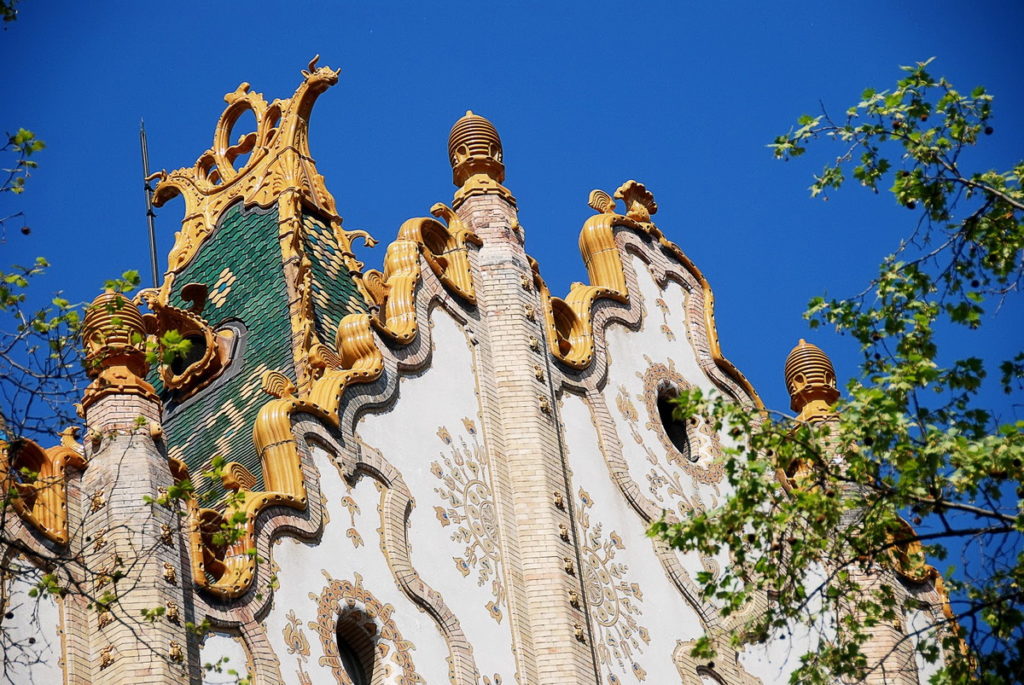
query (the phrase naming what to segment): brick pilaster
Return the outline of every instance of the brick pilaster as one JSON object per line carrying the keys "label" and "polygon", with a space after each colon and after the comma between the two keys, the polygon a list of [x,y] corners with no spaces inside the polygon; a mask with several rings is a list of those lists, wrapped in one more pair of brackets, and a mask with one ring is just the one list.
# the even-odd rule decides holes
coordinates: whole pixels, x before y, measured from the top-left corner
{"label": "brick pilaster", "polygon": [[[458,206],[459,217],[484,241],[477,258],[477,298],[487,329],[485,377],[481,379],[481,402],[489,440],[489,451],[502,531],[510,610],[517,651],[518,678],[521,683],[590,683],[598,681],[585,616],[569,604],[570,590],[583,597],[575,548],[559,535],[559,528],[573,530],[570,514],[571,500],[557,422],[557,403],[549,384],[543,317],[513,205],[498,193],[466,196]],[[556,505],[556,492],[562,504]]]}
{"label": "brick pilaster", "polygon": [[[87,652],[88,668],[76,660],[76,668],[68,670],[69,683],[187,683],[190,651],[195,651],[186,628],[186,591],[191,578],[181,561],[181,521],[173,508],[155,502],[172,483],[168,462],[153,439],[160,421],[160,406],[155,396],[109,392],[92,400],[86,408],[88,465],[81,479],[82,519],[76,542],[81,549],[84,569],[82,590],[93,604],[110,602],[108,611],[79,607],[65,616],[77,625],[67,626],[69,634],[88,636],[88,645],[75,645],[75,653]],[[165,613],[151,622],[143,618],[143,611],[162,607]],[[177,620],[168,617],[176,612]]]}
{"label": "brick pilaster", "polygon": [[[861,681],[869,685],[918,685],[917,667],[913,642],[906,637],[903,624],[899,623],[880,623],[869,628],[870,636],[861,649],[867,660],[868,675]],[[896,580],[876,567],[863,572],[858,569],[850,568],[851,579],[856,582],[864,593],[876,592],[884,584],[896,585]]]}

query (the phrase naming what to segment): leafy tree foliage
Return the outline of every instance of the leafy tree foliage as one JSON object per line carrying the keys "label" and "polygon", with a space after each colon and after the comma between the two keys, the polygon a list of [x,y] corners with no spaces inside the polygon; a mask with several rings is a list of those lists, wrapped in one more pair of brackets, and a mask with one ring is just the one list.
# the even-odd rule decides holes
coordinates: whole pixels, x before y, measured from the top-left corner
{"label": "leafy tree foliage", "polygon": [[[48,432],[45,428],[58,424],[69,425],[73,420],[68,410],[80,395],[80,381],[84,376],[74,336],[80,322],[79,311],[58,294],[47,306],[30,308],[27,299],[30,281],[41,275],[49,265],[41,256],[30,266],[14,266],[8,271],[0,271],[0,411],[0,440],[10,441],[24,436]],[[24,193],[26,181],[38,163],[31,157],[46,146],[32,131],[20,127],[0,149],[8,166],[0,171],[0,199]],[[6,228],[11,220],[24,217],[21,211],[0,217],[0,244],[7,241]],[[4,21],[12,21],[16,13],[11,2],[2,6]],[[32,231],[24,224],[20,232],[26,236]]]}
{"label": "leafy tree foliage", "polygon": [[1018,402],[1024,378],[1024,352],[997,361],[976,356],[946,361],[938,346],[952,337],[974,336],[972,349],[985,350],[984,315],[1018,294],[1024,270],[1024,161],[1005,171],[965,171],[971,148],[992,134],[992,96],[980,87],[966,93],[928,71],[931,60],[908,67],[894,89],[867,91],[839,120],[826,113],[804,117],[770,146],[776,158],[787,160],[824,141],[842,146],[839,156],[814,177],[810,195],[821,196],[853,180],[876,194],[884,188],[919,219],[861,294],[844,299],[812,298],[804,315],[812,328],[829,326],[856,339],[863,354],[859,376],[850,381],[832,421],[805,423],[775,412],[753,417],[722,398],[691,391],[680,398],[679,416],[705,415],[737,440],[726,456],[726,473],[735,493],[718,509],[655,524],[650,531],[682,550],[716,555],[726,549],[735,561],[716,576],[705,573],[698,578],[706,595],[733,612],[761,596],[768,608],[733,640],[766,639],[802,623],[819,629],[820,647],[805,656],[790,682],[814,683],[865,679],[880,667],[864,654],[873,629],[901,621],[912,603],[883,583],[864,583],[871,574],[900,571],[907,577],[933,583],[938,574],[926,562],[947,567],[944,579],[953,615],[926,631],[906,627],[903,649],[913,645],[924,660],[946,664],[932,682],[1020,682],[1024,675],[1024,512],[1024,421],[1009,420],[984,403],[983,389],[996,384],[1009,396],[1006,407]]}
{"label": "leafy tree foliage", "polygon": [[0,378],[0,440],[11,442],[24,437],[50,438],[57,430],[79,422],[73,410],[73,403],[79,401],[86,382],[77,336],[81,322],[81,310],[59,295],[43,306],[31,306],[28,296],[31,291],[31,280],[41,275],[49,264],[40,256],[31,267],[15,266],[8,271],[0,271]]}
{"label": "leafy tree foliage", "polygon": [[19,0],[0,0],[0,18],[5,24],[16,19],[18,12],[16,5]]}

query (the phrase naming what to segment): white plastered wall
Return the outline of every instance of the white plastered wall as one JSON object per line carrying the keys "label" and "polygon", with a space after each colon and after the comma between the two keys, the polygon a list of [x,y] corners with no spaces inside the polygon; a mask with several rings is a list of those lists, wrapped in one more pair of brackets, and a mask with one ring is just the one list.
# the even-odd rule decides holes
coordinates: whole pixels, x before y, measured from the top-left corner
{"label": "white plastered wall", "polygon": [[[614,324],[606,332],[609,360],[608,379],[601,393],[615,425],[629,477],[656,506],[680,515],[694,508],[712,509],[724,501],[730,490],[719,465],[721,447],[735,444],[726,434],[711,435],[711,429],[701,424],[688,430],[691,460],[672,449],[656,409],[657,388],[682,382],[705,392],[721,392],[701,367],[688,334],[686,317],[687,291],[673,279],[660,288],[641,259],[631,258],[640,293],[630,293],[640,299],[644,314],[639,332]],[[786,631],[785,641],[774,638],[761,645],[747,645],[738,656],[745,672],[767,683],[784,682],[799,663],[799,657],[814,644],[814,633],[806,630]],[[603,514],[605,525],[621,533],[626,546],[623,556],[632,569],[640,568],[665,575],[660,563],[651,551],[650,544],[628,544],[629,535],[642,539],[645,522],[620,496]],[[657,636],[652,626],[651,664],[655,664],[656,639],[668,637],[686,642],[703,632],[695,614],[675,587],[655,591],[659,584],[645,580],[659,600],[652,605],[673,608],[672,612],[657,611],[655,621],[670,612],[675,620],[660,627]],[[575,480],[596,482],[597,447],[574,447],[588,444],[582,436],[593,427],[576,428],[591,421],[573,405],[580,402],[566,401],[566,428]],[[731,562],[725,551],[713,558],[677,553],[677,557],[691,580],[701,571],[715,572]],[[672,675],[654,682],[678,682],[679,674],[673,669]],[[574,466],[589,450],[585,468]],[[669,592],[674,599],[660,599],[660,592]]]}
{"label": "white plastered wall", "polygon": [[[356,609],[380,612],[377,623],[384,645],[377,652],[386,651],[381,660],[389,674],[384,683],[397,682],[403,672],[396,659],[400,654],[409,656],[417,672],[428,682],[445,682],[447,678],[447,648],[433,621],[399,589],[381,551],[377,530],[380,526],[378,507],[381,495],[373,479],[364,476],[351,488],[343,481],[325,449],[314,447],[314,462],[320,473],[320,485],[329,517],[320,544],[306,543],[290,537],[279,538],[273,553],[280,585],[274,596],[273,608],[264,623],[268,637],[279,659],[282,676],[286,682],[302,682],[302,674],[307,674],[312,683],[335,682],[330,666],[319,663],[331,650],[324,642],[334,644],[337,613],[329,599],[339,585],[351,590],[342,601],[352,598]],[[402,636],[386,639],[381,629],[389,620]],[[328,608],[329,622],[324,622],[319,615],[322,601]]]}
{"label": "white plastered wall", "polygon": [[29,596],[42,577],[42,572],[22,559],[14,558],[9,563],[13,572],[5,582],[2,598],[2,630],[0,634],[3,652],[1,682],[48,685],[63,682],[60,660],[62,655],[60,610],[55,596],[44,592],[35,597]]}
{"label": "white plastered wall", "polygon": [[[813,625],[802,624],[775,630],[763,643],[747,645],[740,655],[740,660],[748,672],[759,677],[765,683],[789,683],[791,674],[801,665],[801,657],[812,650],[819,640],[823,639],[827,640],[834,636],[834,627],[829,617],[821,615],[821,598],[815,595],[808,602],[807,615],[817,617]],[[816,565],[807,571],[804,581],[804,585],[809,595],[826,579],[826,573],[820,565]]]}
{"label": "white plastered wall", "polygon": [[587,596],[602,678],[605,683],[622,682],[672,683],[680,680],[671,656],[678,640],[693,640],[702,635],[699,619],[691,607],[687,605],[666,575],[640,520],[622,496],[612,479],[602,457],[589,409],[582,398],[567,394],[561,408],[567,460],[572,473],[572,497],[577,516],[581,557],[580,578]]}
{"label": "white plastered wall", "polygon": [[[409,519],[410,560],[422,579],[441,595],[458,620],[474,652],[474,659],[481,675],[495,681],[513,682],[512,637],[493,506],[493,490],[480,419],[474,349],[460,326],[439,306],[431,314],[433,354],[429,368],[418,375],[401,378],[398,399],[391,411],[365,416],[357,426],[358,435],[400,471],[416,502]],[[443,679],[425,678],[428,683],[447,681]]]}
{"label": "white plastered wall", "polygon": [[941,636],[937,635],[934,626],[944,618],[938,610],[932,609],[911,609],[906,612],[904,624],[914,646],[919,682],[924,683],[930,682],[931,677],[936,674],[943,665],[944,660],[941,651],[937,660],[930,663],[918,649],[923,639],[933,644],[941,642]]}
{"label": "white plastered wall", "polygon": [[[431,315],[433,353],[429,366],[419,373],[401,377],[397,400],[384,413],[364,415],[355,428],[360,440],[398,470],[414,499],[407,530],[413,567],[428,586],[439,593],[458,620],[471,645],[480,674],[512,683],[512,642],[499,566],[488,555],[495,552],[472,544],[491,530],[480,521],[491,516],[483,497],[490,486],[479,423],[474,358],[464,331],[439,307]],[[378,643],[377,660],[388,668],[384,683],[398,682],[405,673],[401,665],[407,658],[425,683],[449,682],[448,649],[435,621],[408,598],[396,582],[380,540],[382,485],[366,474],[353,485],[346,484],[328,452],[314,444],[312,451],[328,520],[319,544],[306,543],[287,536],[276,540],[273,556],[280,584],[264,625],[286,682],[336,682],[331,663],[321,664],[335,635],[326,627],[324,608],[351,600],[358,609],[377,614],[382,646]],[[387,638],[393,629],[400,637]]]}
{"label": "white plastered wall", "polygon": [[[642,260],[633,256],[632,263],[639,288],[639,297],[644,311],[640,331],[633,331],[619,325],[612,325],[607,332],[609,363],[608,379],[603,391],[604,400],[615,423],[630,478],[639,485],[641,492],[659,507],[680,514],[691,509],[715,508],[726,493],[724,476],[720,474],[708,430],[700,441],[691,441],[691,460],[681,459],[666,447],[666,436],[654,402],[659,387],[666,384],[676,387],[682,381],[707,393],[719,391],[699,365],[697,355],[689,339],[685,314],[686,292],[678,282],[669,279],[664,290],[658,286]],[[690,576],[729,562],[726,555],[702,561],[696,554],[679,555]],[[719,444],[730,444],[727,436],[718,435]]]}
{"label": "white plastered wall", "polygon": [[247,655],[240,638],[221,634],[209,634],[201,645],[200,654],[200,660],[203,685],[234,685],[242,678],[247,677],[248,665]]}

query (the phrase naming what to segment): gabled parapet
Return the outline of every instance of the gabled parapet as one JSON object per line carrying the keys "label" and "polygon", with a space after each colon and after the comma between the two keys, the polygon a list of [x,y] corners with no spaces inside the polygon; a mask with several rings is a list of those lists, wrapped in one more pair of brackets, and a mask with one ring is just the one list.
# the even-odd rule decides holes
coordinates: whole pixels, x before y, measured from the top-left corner
{"label": "gabled parapet", "polygon": [[[341,223],[335,203],[311,157],[308,138],[309,119],[314,104],[319,95],[338,82],[339,70],[316,66],[318,58],[314,58],[302,73],[304,78],[293,96],[284,100],[277,99],[268,104],[262,94],[250,92],[250,84],[244,82],[234,91],[224,96],[227,106],[216,125],[213,147],[202,154],[193,167],[153,174],[158,181],[153,201],[159,206],[175,196],[182,195],[186,205],[182,228],[168,257],[170,275],[176,274],[194,258],[201,245],[214,229],[223,211],[231,204],[240,200],[248,206],[268,207],[285,195],[294,194],[305,205],[322,213],[328,221]],[[232,142],[233,127],[245,111],[251,111],[257,120],[257,129]],[[359,233],[344,232],[340,237],[346,250],[350,250],[352,237]],[[244,165],[237,170],[233,165],[242,155],[250,155]],[[288,221],[297,222],[298,216],[291,216]]]}
{"label": "gabled parapet", "polygon": [[[771,600],[763,592],[739,612],[701,594],[699,579],[737,561],[728,554],[686,555],[646,535],[651,523],[717,507],[728,494],[729,431],[702,416],[675,417],[673,399],[690,390],[723,394],[752,414],[765,410],[749,381],[723,356],[715,327],[713,295],[702,273],[653,221],[659,206],[645,184],[629,180],[612,193],[594,189],[578,241],[589,282],[572,284],[564,298],[553,295],[526,246],[495,125],[471,111],[456,121],[447,140],[455,197],[401,224],[378,269],[363,270],[351,244],[368,233],[346,231],[309,151],[308,128],[313,103],[339,76],[312,60],[292,98],[269,102],[244,83],[228,95],[210,148],[189,168],[155,174],[157,205],[181,194],[185,213],[162,284],[133,299],[106,292],[91,306],[84,331],[92,383],[85,393],[86,449],[70,435],[48,451],[29,441],[0,446],[0,476],[10,493],[17,535],[47,551],[63,545],[98,569],[93,591],[116,579],[126,563],[131,581],[124,603],[74,618],[69,682],[198,680],[205,655],[240,657],[255,682],[345,680],[475,683],[615,682],[758,683],[778,659],[771,647],[727,640]],[[800,422],[835,422],[836,378],[826,354],[802,341],[787,360],[786,378]],[[949,604],[940,578],[915,543],[895,545],[865,582],[917,584]],[[191,344],[186,353],[150,369],[148,348],[172,331]],[[255,115],[257,129],[233,140],[235,125],[246,111]],[[703,637],[718,649],[714,662],[693,655]],[[792,493],[809,485],[792,472],[778,479]],[[877,645],[891,646],[896,630],[883,625]],[[210,626],[205,645],[187,628]],[[369,666],[359,678],[348,669],[353,659]],[[152,649],[137,659],[139,634]]]}
{"label": "gabled parapet", "polygon": [[[470,389],[496,482],[493,496],[503,512],[494,532],[508,547],[509,586],[499,589],[493,616],[507,616],[517,668],[524,682],[542,681],[569,668],[579,683],[592,678],[601,635],[590,624],[579,555],[572,476],[565,471],[561,418],[563,390],[582,395],[597,391],[610,360],[607,343],[609,322],[626,322],[631,327],[646,316],[637,264],[646,264],[658,289],[671,280],[685,290],[687,324],[700,371],[745,404],[758,405],[755,392],[721,353],[715,334],[710,287],[697,269],[651,220],[658,206],[644,185],[630,180],[614,193],[592,192],[589,205],[598,213],[585,222],[579,241],[590,284],[574,284],[565,298],[553,297],[523,246],[525,238],[505,176],[501,139],[492,123],[471,112],[457,121],[449,137],[449,156],[457,189],[450,206],[435,203],[428,216],[406,220],[386,250],[381,270],[364,270],[349,251],[356,233],[346,233],[308,154],[305,130],[295,132],[298,142],[281,150],[287,117],[307,117],[315,95],[337,80],[336,71],[310,68],[291,102],[308,101],[306,108],[264,101],[244,87],[229,95],[214,144],[195,167],[161,176],[160,201],[176,193],[186,195],[186,216],[164,285],[144,295],[153,311],[149,332],[183,328],[203,347],[181,368],[161,371],[158,385],[167,406],[172,478],[206,488],[211,475],[221,501],[187,501],[192,584],[199,588],[197,610],[229,625],[269,613],[276,565],[271,544],[281,533],[316,540],[326,512],[313,460],[312,424],[338,446],[332,457],[347,488],[370,473],[392,502],[380,546],[401,592],[436,620],[449,646],[454,682],[476,682],[472,656],[440,594],[418,577],[411,562],[407,520],[412,502],[398,479],[387,476],[355,432],[362,415],[392,410],[403,375],[432,371],[434,307],[440,302],[465,335],[478,385]],[[608,458],[612,476],[642,525],[657,514],[655,505],[633,496],[635,488]],[[235,297],[253,302],[253,316],[278,317],[286,305],[288,318],[274,321],[288,336],[283,339],[231,307]],[[249,108],[257,115],[258,130],[231,148],[226,134],[239,114]],[[224,247],[233,234],[252,259],[244,267],[262,276],[256,282],[220,258],[238,247]],[[691,592],[669,550],[657,550],[658,559],[681,593]],[[207,434],[225,446],[220,470],[210,474],[211,449],[195,450]],[[185,422],[190,440],[176,443],[174,423],[202,406],[205,416]],[[330,294],[348,282],[360,296],[357,303]],[[539,574],[548,581],[529,585],[521,579]],[[250,160],[235,172],[233,164],[247,153]],[[697,607],[710,626],[714,613]],[[291,183],[268,182],[291,174]],[[602,445],[616,438],[601,434]]]}
{"label": "gabled parapet", "polygon": [[[464,302],[476,302],[468,249],[480,242],[449,207],[439,203],[430,209],[435,218],[415,218],[404,223],[386,252],[383,271],[363,271],[350,249],[353,238],[360,237],[373,244],[367,233],[343,231],[336,207],[312,161],[308,146],[308,119],[315,98],[337,81],[338,71],[315,66],[315,59],[292,99],[268,103],[245,84],[226,96],[228,106],[217,125],[214,147],[203,154],[193,168],[158,174],[157,205],[179,194],[185,198],[185,217],[169,259],[170,269],[161,288],[142,293],[154,313],[147,316],[148,332],[159,335],[171,329],[194,342],[197,352],[179,369],[163,366],[159,375],[166,398],[189,413],[205,392],[223,392],[243,378],[249,385],[239,393],[250,398],[237,412],[238,430],[251,429],[253,455],[231,452],[218,455],[227,460],[219,486],[236,493],[216,506],[191,505],[194,582],[224,600],[241,596],[252,587],[258,561],[252,554],[260,513],[273,505],[302,510],[308,505],[298,449],[291,435],[292,415],[303,411],[335,426],[344,392],[351,384],[374,382],[385,368],[376,336],[403,346],[417,337],[415,293],[421,278],[421,261]],[[281,266],[288,293],[291,363],[278,365],[265,354],[279,343],[272,339],[246,340],[248,351],[240,353],[236,330],[217,326],[213,316],[237,288],[243,274],[221,273],[216,283],[191,282],[179,287],[176,281],[201,261],[204,250],[215,249],[216,235],[240,214],[244,217],[248,207],[276,210]],[[196,435],[193,428],[182,438],[172,411],[168,432],[176,481],[192,480],[201,491],[210,488],[199,476],[214,454],[190,454],[188,439]],[[257,130],[229,146],[231,128],[246,109],[256,114]],[[330,296],[349,278],[360,296],[355,307]],[[218,545],[222,529],[242,520],[240,535]],[[239,317],[251,336],[257,328],[243,314]],[[333,316],[339,318],[332,336],[325,335]],[[250,157],[237,171],[233,164],[245,153]],[[273,398],[262,401],[253,384]],[[245,291],[243,298],[256,299],[259,294]],[[263,288],[273,291],[265,277]],[[253,213],[253,221],[266,221]]]}
{"label": "gabled parapet", "polygon": [[[628,228],[653,243],[692,275],[702,290],[704,326],[707,331],[709,350],[714,363],[745,390],[757,405],[762,406],[757,393],[746,378],[722,353],[714,317],[714,299],[709,282],[695,265],[676,244],[668,240],[651,218],[659,210],[653,194],[641,183],[631,179],[618,188],[612,196],[601,190],[591,191],[588,205],[598,213],[586,221],[580,234],[579,247],[590,278],[590,284],[574,283],[565,299],[552,296],[541,276],[539,267],[534,260],[535,281],[546,303],[544,312],[548,329],[548,342],[552,356],[573,369],[585,369],[594,359],[593,305],[601,297],[625,304],[630,300],[622,263],[623,253],[615,243],[615,228]],[[625,214],[617,213],[617,199],[625,205]]]}
{"label": "gabled parapet", "polygon": [[68,468],[82,470],[87,466],[81,447],[74,439],[77,429],[68,429],[63,433],[60,445],[44,449],[32,440],[22,439],[13,444],[0,441],[0,484],[6,494],[4,499],[22,519],[45,538],[60,545],[65,545],[69,542],[67,487]]}
{"label": "gabled parapet", "polygon": [[[292,415],[305,413],[320,417],[327,425],[336,425],[347,387],[377,380],[385,367],[379,341],[406,346],[417,338],[416,294],[424,264],[452,294],[471,306],[477,303],[476,280],[469,253],[483,242],[456,211],[438,202],[430,211],[436,218],[415,218],[404,223],[386,252],[383,271],[365,271],[351,252],[351,241],[365,233],[342,231],[336,207],[313,163],[308,146],[308,117],[316,97],[337,81],[338,72],[311,64],[292,99],[268,103],[245,84],[226,96],[228,106],[217,125],[214,144],[192,168],[158,175],[157,204],[181,193],[186,202],[185,217],[170,257],[170,269],[161,288],[144,294],[154,312],[149,332],[185,328],[204,341],[202,355],[179,373],[160,371],[165,389],[188,388],[176,401],[219,385],[215,378],[233,363],[229,331],[217,328],[203,307],[231,290],[230,275],[214,284],[174,282],[193,264],[232,207],[276,208],[281,257],[289,300],[293,366],[269,366],[258,382],[274,398],[242,413],[251,423],[256,459],[238,460],[228,453],[223,488],[238,493],[227,508],[196,509],[194,581],[223,599],[241,597],[252,585],[258,560],[246,551],[253,548],[259,514],[273,504],[301,510],[307,505],[298,449],[291,434]],[[757,398],[742,375],[722,356],[714,335],[712,302],[706,280],[678,248],[667,240],[650,219],[658,209],[652,194],[641,184],[630,180],[611,195],[594,190],[589,205],[599,213],[585,223],[579,245],[590,276],[590,285],[574,284],[566,299],[551,296],[534,262],[533,284],[539,293],[547,350],[556,361],[576,371],[588,367],[595,355],[593,312],[595,302],[602,298],[626,304],[630,297],[615,232],[623,227],[653,242],[695,275],[705,290],[704,305],[715,363]],[[457,188],[453,206],[462,211],[473,198],[496,198],[514,210],[515,200],[504,184],[504,167],[500,136],[489,121],[468,111],[453,127],[449,139],[449,155]],[[304,216],[311,212],[334,230],[345,276],[354,279],[366,307],[340,317],[333,341],[317,333],[312,261],[315,251],[300,238],[310,231]],[[230,546],[210,544],[211,532],[240,515],[245,519],[243,536]],[[198,473],[213,454],[197,455],[173,451],[179,479]],[[246,109],[256,114],[257,130],[230,146],[231,128]],[[237,170],[234,162],[248,153],[249,160]],[[616,212],[616,198],[626,205],[623,213]]]}

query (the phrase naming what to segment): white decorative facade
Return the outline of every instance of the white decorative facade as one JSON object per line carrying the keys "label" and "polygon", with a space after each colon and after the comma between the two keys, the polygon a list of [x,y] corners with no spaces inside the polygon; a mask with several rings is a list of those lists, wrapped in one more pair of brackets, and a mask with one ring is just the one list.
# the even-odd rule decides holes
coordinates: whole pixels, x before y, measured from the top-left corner
{"label": "white decorative facade", "polygon": [[[560,298],[551,294],[525,248],[527,234],[505,182],[501,143],[491,123],[469,112],[452,128],[449,149],[457,191],[451,205],[430,208],[434,217],[408,220],[387,248],[383,271],[363,270],[350,245],[365,234],[346,231],[308,150],[307,127],[313,100],[337,80],[337,72],[311,64],[294,98],[269,103],[243,86],[230,95],[212,148],[191,168],[158,175],[157,202],[182,194],[186,210],[163,285],[135,298],[151,312],[140,317],[133,302],[108,295],[107,311],[91,314],[89,348],[97,379],[83,402],[88,433],[64,446],[80,457],[36,456],[61,478],[64,521],[32,502],[4,520],[28,552],[7,557],[81,556],[56,581],[82,591],[48,596],[32,619],[43,643],[34,662],[8,664],[9,679],[78,683],[151,682],[356,683],[634,683],[784,683],[813,638],[732,648],[723,635],[745,615],[726,617],[699,593],[697,572],[717,572],[731,560],[680,554],[645,534],[652,521],[715,507],[729,494],[721,448],[729,439],[701,421],[681,423],[666,413],[673,395],[690,386],[723,393],[755,413],[761,403],[745,378],[722,355],[715,332],[711,291],[702,274],[651,220],[658,207],[644,185],[629,180],[612,195],[594,190],[579,245],[591,279]],[[138,357],[142,337],[157,339],[171,329],[193,342],[185,359],[151,370]],[[692,644],[706,634],[718,645],[714,662],[692,658]],[[257,130],[234,141],[233,122],[247,109],[256,115]],[[28,605],[23,590],[11,585],[4,606]],[[890,682],[919,682],[913,663]],[[117,600],[97,608],[105,587],[117,588]],[[113,340],[124,318],[138,335]],[[160,607],[153,621],[139,616]]]}

